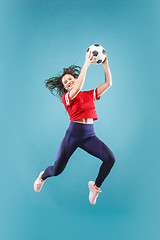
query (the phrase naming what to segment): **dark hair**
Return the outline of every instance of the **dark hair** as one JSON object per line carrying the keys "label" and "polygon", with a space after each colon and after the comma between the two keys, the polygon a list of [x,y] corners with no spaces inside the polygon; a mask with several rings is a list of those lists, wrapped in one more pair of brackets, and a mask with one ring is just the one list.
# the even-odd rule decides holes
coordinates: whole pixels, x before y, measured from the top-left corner
{"label": "dark hair", "polygon": [[[67,92],[68,92],[64,87],[63,82],[62,84],[62,79],[65,74],[71,74],[74,78],[78,78],[79,75],[81,71],[81,67],[74,65],[72,65],[68,68],[63,68],[63,72],[61,74],[61,71],[57,77],[52,77],[44,81],[46,88],[48,88],[54,96],[57,96],[60,100],[62,96],[62,95]],[[55,93],[57,94],[54,94]]]}

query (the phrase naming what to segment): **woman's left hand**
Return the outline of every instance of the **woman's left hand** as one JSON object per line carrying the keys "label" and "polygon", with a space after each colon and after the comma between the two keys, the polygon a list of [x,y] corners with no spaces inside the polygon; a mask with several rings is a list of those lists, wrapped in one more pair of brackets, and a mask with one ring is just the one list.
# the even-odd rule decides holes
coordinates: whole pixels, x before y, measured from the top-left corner
{"label": "woman's left hand", "polygon": [[107,55],[105,59],[102,63],[102,65],[105,66],[103,67],[108,66],[108,62]]}

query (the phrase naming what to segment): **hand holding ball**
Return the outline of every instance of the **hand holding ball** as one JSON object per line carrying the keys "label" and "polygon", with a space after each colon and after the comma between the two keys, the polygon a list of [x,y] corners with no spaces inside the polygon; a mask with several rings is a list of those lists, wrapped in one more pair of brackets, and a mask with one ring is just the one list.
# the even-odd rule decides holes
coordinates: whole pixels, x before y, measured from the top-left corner
{"label": "hand holding ball", "polygon": [[93,44],[95,45],[91,45],[87,50],[87,52],[90,52],[90,50],[93,55],[93,61],[90,63],[95,64],[100,64],[104,62],[106,57],[106,52],[104,48],[100,45],[98,44]]}

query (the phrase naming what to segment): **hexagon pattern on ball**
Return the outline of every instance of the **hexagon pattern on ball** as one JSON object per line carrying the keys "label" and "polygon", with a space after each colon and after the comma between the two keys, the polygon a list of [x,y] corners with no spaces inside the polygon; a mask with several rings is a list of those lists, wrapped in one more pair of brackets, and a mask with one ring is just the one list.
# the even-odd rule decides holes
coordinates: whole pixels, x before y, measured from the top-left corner
{"label": "hexagon pattern on ball", "polygon": [[94,55],[94,57],[96,60],[91,63],[94,64],[100,64],[105,60],[106,56],[106,52],[104,48],[99,44],[94,44],[90,46],[87,50],[87,52],[91,51]]}

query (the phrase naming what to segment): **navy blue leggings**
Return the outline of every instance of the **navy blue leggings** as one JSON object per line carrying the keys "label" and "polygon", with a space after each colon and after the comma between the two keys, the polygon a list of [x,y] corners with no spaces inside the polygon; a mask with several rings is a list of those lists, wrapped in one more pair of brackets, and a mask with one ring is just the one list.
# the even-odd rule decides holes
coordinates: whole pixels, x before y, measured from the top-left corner
{"label": "navy blue leggings", "polygon": [[70,122],[70,124],[62,141],[59,148],[54,165],[47,168],[41,178],[44,180],[49,177],[54,176],[56,176],[62,173],[66,166],[70,157],[78,147],[84,150],[94,156],[102,160],[102,164],[100,167],[98,175],[95,181],[95,186],[100,187],[105,179],[109,173],[114,164],[115,160],[115,158],[112,152],[95,134],[94,129],[94,125],[92,124],[83,124],[75,122]]}

